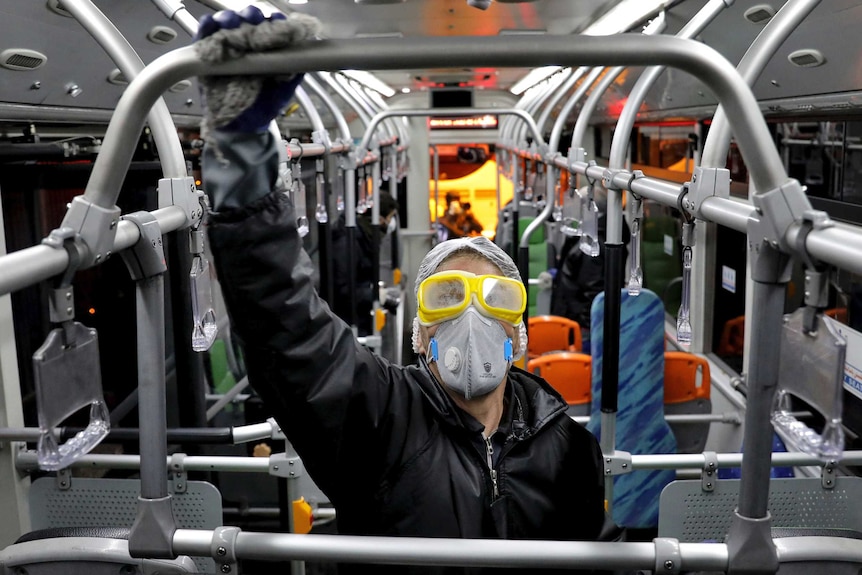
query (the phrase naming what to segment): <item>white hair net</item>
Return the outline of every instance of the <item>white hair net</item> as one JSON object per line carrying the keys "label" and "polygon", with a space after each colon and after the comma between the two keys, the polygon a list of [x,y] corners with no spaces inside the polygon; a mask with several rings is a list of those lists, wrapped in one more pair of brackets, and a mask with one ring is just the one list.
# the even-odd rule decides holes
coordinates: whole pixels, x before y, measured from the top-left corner
{"label": "white hair net", "polygon": [[[414,286],[414,298],[417,298],[419,286],[423,281],[436,272],[444,262],[458,255],[474,253],[482,257],[500,269],[503,276],[520,282],[521,278],[519,270],[509,255],[493,242],[483,236],[476,236],[447,240],[436,245],[427,253],[420,264]],[[515,349],[514,360],[520,359],[525,353],[527,346],[527,336],[525,322],[522,321],[517,327],[515,342]],[[413,322],[412,344],[414,352],[419,353],[420,344],[419,333],[420,323],[417,315]]]}

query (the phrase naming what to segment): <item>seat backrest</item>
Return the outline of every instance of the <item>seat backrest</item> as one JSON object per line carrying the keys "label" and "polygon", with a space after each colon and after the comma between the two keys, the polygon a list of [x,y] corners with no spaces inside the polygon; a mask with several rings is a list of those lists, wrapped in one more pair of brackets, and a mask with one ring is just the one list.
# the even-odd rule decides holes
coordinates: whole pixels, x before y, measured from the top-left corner
{"label": "seat backrest", "polygon": [[[690,353],[677,351],[665,351],[664,356],[665,363],[664,374],[664,415],[674,415],[709,414],[712,410],[710,398],[710,375],[708,362],[705,358]],[[669,422],[676,439],[678,453],[702,453],[706,445],[710,429],[710,423],[679,423]]]}
{"label": "seat backrest", "polygon": [[589,404],[591,400],[591,369],[592,359],[590,355],[570,352],[557,352],[543,355],[528,361],[528,371],[541,376],[562,395],[568,405],[582,405]]}
{"label": "seat backrest", "polygon": [[703,357],[680,351],[665,351],[664,356],[664,404],[671,404],[681,403],[700,399],[710,399],[710,374],[708,361]]}
{"label": "seat backrest", "polygon": [[[664,359],[664,333],[665,313],[663,304],[655,293],[643,288],[638,296],[631,296],[624,287],[621,291],[618,378],[619,384],[615,431],[615,449],[636,454],[656,454],[675,453],[677,448],[675,436],[665,419],[663,399]],[[676,476],[673,470],[645,470],[615,476],[611,515],[616,524],[628,528],[655,528],[658,522],[660,491]],[[594,299],[591,310],[591,352],[593,359],[591,418],[586,428],[601,439],[603,412],[601,408],[604,358],[604,304],[605,296],[604,292]]]}
{"label": "seat backrest", "polygon": [[582,348],[582,337],[580,325],[575,321],[561,316],[545,315],[528,318],[528,357],[536,357],[546,353],[560,351],[579,352]]}
{"label": "seat backrest", "polygon": [[[835,477],[834,487],[825,489],[820,477],[772,479],[770,483],[768,509],[772,519],[772,527],[819,528],[849,529],[862,532],[862,477]],[[658,537],[673,537],[682,542],[724,541],[730,527],[734,510],[738,502],[740,480],[724,479],[716,481],[713,491],[704,491],[700,480],[673,481],[661,493],[658,532]]]}
{"label": "seat backrest", "polygon": [[[137,516],[137,505],[140,492],[140,479],[130,479],[73,477],[70,486],[61,489],[53,476],[36,479],[31,485],[29,499],[32,529],[39,530],[58,527],[67,528],[106,528],[110,527],[131,528]],[[176,489],[171,495],[171,503],[177,527],[185,529],[212,529],[223,524],[221,493],[213,485],[200,481],[185,481],[182,491]],[[203,572],[213,572],[215,565],[210,557],[198,557],[195,562]]]}

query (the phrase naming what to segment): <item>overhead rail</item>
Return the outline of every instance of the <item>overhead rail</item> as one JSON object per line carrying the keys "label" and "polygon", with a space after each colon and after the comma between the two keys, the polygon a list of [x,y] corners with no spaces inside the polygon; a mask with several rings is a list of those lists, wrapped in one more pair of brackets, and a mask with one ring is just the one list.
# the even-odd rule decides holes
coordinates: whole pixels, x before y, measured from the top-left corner
{"label": "overhead rail", "polygon": [[[633,454],[618,451],[610,460],[604,462],[608,476],[620,475],[639,470],[681,470],[704,469],[708,463],[715,462],[716,468],[738,468],[743,465],[744,453],[644,454]],[[219,471],[228,472],[271,473],[274,462],[280,459],[280,453],[270,457],[204,456],[180,454],[181,468],[186,471]],[[102,468],[122,470],[139,470],[141,463],[140,456],[133,454],[99,454],[89,453],[72,464],[73,468]],[[800,452],[773,452],[767,460],[772,467],[823,467],[824,462],[816,456]],[[234,428],[234,444],[274,437],[272,427],[267,423]],[[35,451],[21,451],[16,454],[16,467],[23,472],[31,472],[39,470]],[[862,450],[844,452],[839,460],[828,462],[833,466],[838,465],[857,466],[862,464]],[[24,435],[30,441],[31,430],[9,430],[6,434],[0,435],[0,440]],[[166,459],[166,469],[178,463],[175,455]],[[237,430],[243,430],[244,435],[237,437]]]}

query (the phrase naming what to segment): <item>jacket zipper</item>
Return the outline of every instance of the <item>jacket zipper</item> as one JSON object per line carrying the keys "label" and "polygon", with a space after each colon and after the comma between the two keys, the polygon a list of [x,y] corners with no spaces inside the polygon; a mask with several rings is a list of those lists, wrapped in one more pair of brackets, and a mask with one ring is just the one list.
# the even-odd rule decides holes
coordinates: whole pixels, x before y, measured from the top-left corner
{"label": "jacket zipper", "polygon": [[497,477],[497,472],[493,466],[493,457],[494,449],[490,437],[484,437],[486,448],[486,457],[492,483],[493,491],[492,501],[496,500],[499,496]]}

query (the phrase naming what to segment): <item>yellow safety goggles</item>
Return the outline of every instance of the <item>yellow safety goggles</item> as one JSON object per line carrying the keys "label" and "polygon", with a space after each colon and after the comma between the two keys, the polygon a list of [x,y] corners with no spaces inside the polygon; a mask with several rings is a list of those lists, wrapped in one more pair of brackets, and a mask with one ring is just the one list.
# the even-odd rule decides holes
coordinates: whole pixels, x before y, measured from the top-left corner
{"label": "yellow safety goggles", "polygon": [[443,271],[432,275],[421,282],[418,291],[418,316],[421,324],[429,326],[460,315],[475,300],[478,304],[475,308],[484,315],[504,321],[512,325],[521,324],[526,306],[526,292],[522,283],[503,276],[493,275],[477,275],[463,271]]}

